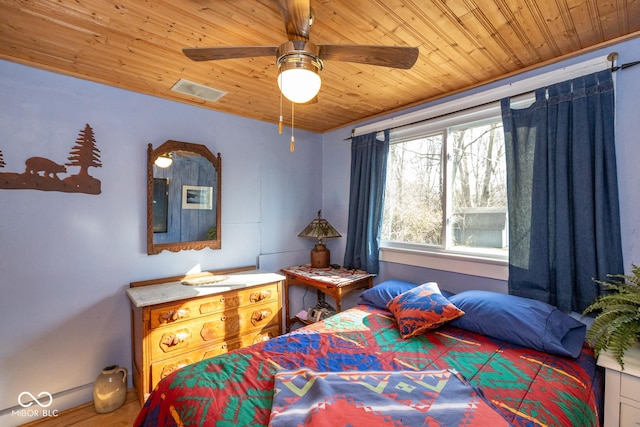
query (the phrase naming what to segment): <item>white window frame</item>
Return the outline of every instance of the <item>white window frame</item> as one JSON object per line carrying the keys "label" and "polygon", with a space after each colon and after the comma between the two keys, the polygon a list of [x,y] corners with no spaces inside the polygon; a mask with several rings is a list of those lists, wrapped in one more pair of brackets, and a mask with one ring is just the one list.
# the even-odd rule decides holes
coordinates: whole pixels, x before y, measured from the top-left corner
{"label": "white window frame", "polygon": [[[391,143],[401,144],[406,141],[436,134],[443,134],[443,179],[444,195],[446,199],[443,215],[443,245],[436,245],[391,241],[381,241],[380,260],[432,268],[502,279],[506,279],[507,269],[507,254],[493,254],[480,248],[466,250],[460,247],[449,247],[448,243],[451,238],[448,222],[451,215],[450,170],[447,159],[449,143],[449,129],[467,125],[474,125],[480,122],[500,120],[500,103],[493,103],[430,120],[411,126],[407,126],[390,132]],[[518,105],[523,106],[531,103],[532,99],[529,95],[518,100]]]}
{"label": "white window frame", "polygon": [[[499,99],[512,96],[512,108],[524,108],[533,99],[531,95],[518,97],[519,94],[527,93],[539,88],[609,68],[610,64],[603,55],[594,58],[549,71],[533,77],[523,78],[504,85],[447,102],[435,102],[432,106],[378,122],[365,125],[352,130],[352,137],[383,129],[397,128],[396,132],[406,132],[420,130],[422,134],[428,133],[429,119],[440,117],[444,121],[466,116],[473,117],[480,109],[488,113],[493,108],[500,110]],[[381,242],[380,259],[382,261],[447,271],[502,280],[508,280],[508,262],[504,259],[474,256],[460,252],[439,250],[435,248],[426,249],[421,245],[412,246],[407,244],[399,245],[389,242]],[[421,122],[413,127],[406,125]],[[513,96],[518,99],[514,102]],[[438,125],[442,128],[443,122]]]}

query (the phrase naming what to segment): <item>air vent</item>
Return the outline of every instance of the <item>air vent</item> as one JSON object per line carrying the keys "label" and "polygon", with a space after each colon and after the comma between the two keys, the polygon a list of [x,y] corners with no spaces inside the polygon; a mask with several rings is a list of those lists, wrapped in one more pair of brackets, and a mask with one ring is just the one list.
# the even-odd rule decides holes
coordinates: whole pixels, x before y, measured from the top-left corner
{"label": "air vent", "polygon": [[183,79],[179,79],[174,85],[171,90],[187,95],[204,99],[208,101],[215,102],[225,95],[226,95],[226,92]]}

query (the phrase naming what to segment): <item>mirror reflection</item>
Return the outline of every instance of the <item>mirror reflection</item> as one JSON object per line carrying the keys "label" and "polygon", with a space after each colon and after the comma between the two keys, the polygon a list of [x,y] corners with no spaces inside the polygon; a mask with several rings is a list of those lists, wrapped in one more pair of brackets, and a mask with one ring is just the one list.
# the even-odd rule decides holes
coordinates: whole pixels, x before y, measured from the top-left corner
{"label": "mirror reflection", "polygon": [[202,249],[207,247],[218,250],[221,246],[220,227],[221,158],[219,153],[216,158],[204,145],[175,141],[167,141],[155,150],[149,143],[148,154],[148,234],[147,238],[148,254],[157,254],[164,250],[175,251],[190,249]]}

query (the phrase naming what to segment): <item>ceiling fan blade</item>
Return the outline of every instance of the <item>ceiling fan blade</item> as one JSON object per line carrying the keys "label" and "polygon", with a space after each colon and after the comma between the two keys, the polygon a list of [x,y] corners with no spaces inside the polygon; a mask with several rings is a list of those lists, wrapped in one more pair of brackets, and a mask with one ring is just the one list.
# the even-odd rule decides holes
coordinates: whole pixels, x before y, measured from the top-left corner
{"label": "ceiling fan blade", "polygon": [[415,63],[419,53],[419,49],[415,47],[385,46],[359,45],[339,45],[330,44],[326,45],[319,45],[320,53],[320,58],[324,60],[332,60],[358,63],[404,69],[410,69]]}
{"label": "ceiling fan blade", "polygon": [[251,46],[229,47],[221,46],[219,47],[185,48],[181,50],[189,58],[195,61],[202,61],[228,59],[267,56],[276,56],[277,47],[269,46]]}
{"label": "ceiling fan blade", "polygon": [[285,27],[289,40],[303,40],[308,41],[311,24],[311,17],[310,0],[278,0],[278,6],[285,22]]}

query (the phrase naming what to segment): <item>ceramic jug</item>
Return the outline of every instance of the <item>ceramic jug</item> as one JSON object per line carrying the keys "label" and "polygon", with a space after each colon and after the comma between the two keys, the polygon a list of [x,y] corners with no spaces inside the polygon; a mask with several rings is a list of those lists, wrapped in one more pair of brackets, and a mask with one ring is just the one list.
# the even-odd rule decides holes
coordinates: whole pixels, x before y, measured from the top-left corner
{"label": "ceramic jug", "polygon": [[105,413],[113,411],[117,409],[123,405],[126,399],[127,393],[127,369],[115,365],[104,368],[101,373],[97,378],[94,386],[93,395],[95,409],[97,413]]}

